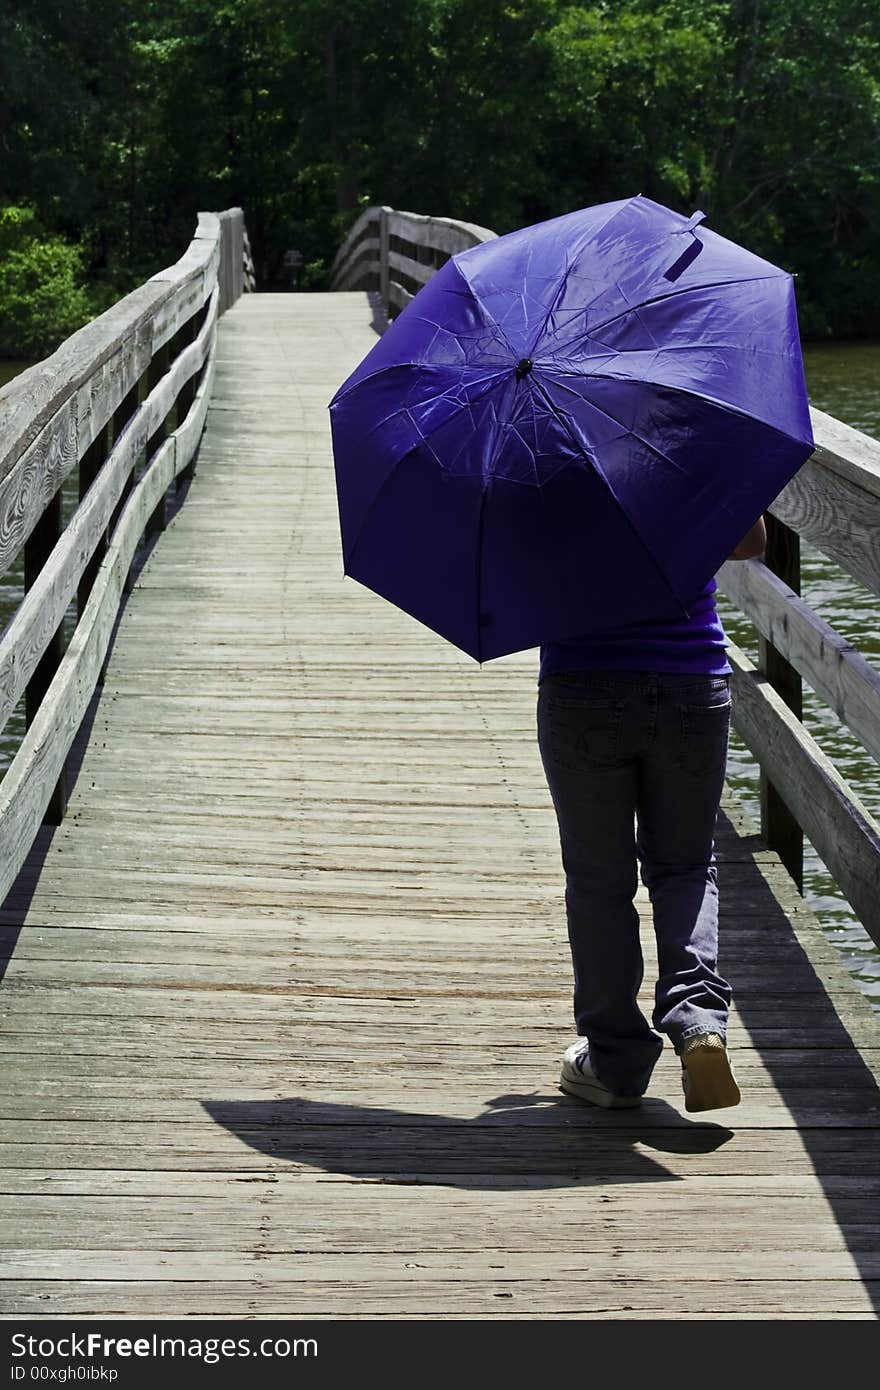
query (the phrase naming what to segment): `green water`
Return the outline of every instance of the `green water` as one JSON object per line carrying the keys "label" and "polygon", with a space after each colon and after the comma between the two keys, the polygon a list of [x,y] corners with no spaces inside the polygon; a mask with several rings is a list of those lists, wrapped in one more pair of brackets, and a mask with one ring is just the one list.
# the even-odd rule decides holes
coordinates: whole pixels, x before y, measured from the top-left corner
{"label": "green water", "polygon": [[[807,346],[804,353],[807,382],[813,405],[880,439],[880,342],[852,344]],[[805,600],[880,669],[880,600],[837,568],[812,546],[802,543],[802,590]],[[880,1012],[880,953],[865,933],[809,843],[805,847],[805,896],[863,990]],[[880,820],[880,780],[876,763],[806,684],[804,691],[804,724],[876,819]],[[728,779],[755,818],[759,820],[758,769],[751,755],[734,732],[731,742]],[[718,609],[729,636],[753,658],[757,657],[757,633],[720,594]],[[23,594],[20,562],[0,582],[0,625],[8,621]],[[18,708],[0,735],[0,777],[14,754],[24,728],[23,707]],[[0,361],[0,386],[28,364]],[[76,481],[71,478],[65,488],[65,516],[76,504]],[[74,619],[72,606],[66,620],[71,627]]]}

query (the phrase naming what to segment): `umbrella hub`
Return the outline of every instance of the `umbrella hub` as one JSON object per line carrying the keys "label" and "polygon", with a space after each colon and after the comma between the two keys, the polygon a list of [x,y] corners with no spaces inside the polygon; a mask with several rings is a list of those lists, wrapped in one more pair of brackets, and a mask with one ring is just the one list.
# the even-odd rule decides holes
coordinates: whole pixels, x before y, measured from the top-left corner
{"label": "umbrella hub", "polygon": [[521,380],[532,371],[533,363],[531,358],[522,358],[517,364],[516,369],[516,376],[517,380]]}

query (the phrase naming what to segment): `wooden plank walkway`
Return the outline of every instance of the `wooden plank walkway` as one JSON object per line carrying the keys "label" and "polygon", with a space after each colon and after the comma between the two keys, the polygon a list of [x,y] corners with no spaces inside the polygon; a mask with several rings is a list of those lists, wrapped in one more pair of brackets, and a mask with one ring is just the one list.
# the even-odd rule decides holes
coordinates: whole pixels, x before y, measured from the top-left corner
{"label": "wooden plank walkway", "polygon": [[[333,391],[375,340],[367,295],[246,295],[221,323],[215,395],[191,493],[144,564],[120,621],[106,683],[78,743],[79,770],[63,826],[42,833],[1,914],[4,942],[0,1269],[3,1316],[615,1318],[875,1318],[880,1286],[879,1029],[868,1004],[839,968],[806,906],[730,800],[719,835],[724,969],[736,988],[732,1039],[745,1102],[736,1110],[694,1119],[683,1112],[676,1058],[667,1047],[642,1110],[608,1114],[561,1095],[556,1086],[561,1051],[571,1038],[570,985],[556,826],[535,743],[536,654],[507,658],[481,669],[349,579],[343,582],[326,405]],[[653,962],[648,905],[643,895],[648,998]]]}

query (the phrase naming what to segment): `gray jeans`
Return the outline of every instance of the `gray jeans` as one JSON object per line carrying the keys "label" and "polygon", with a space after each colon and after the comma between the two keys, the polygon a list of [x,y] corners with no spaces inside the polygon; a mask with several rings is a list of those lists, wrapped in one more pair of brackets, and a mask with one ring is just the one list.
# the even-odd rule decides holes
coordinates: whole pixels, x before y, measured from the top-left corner
{"label": "gray jeans", "polygon": [[[598,1077],[620,1094],[643,1093],[667,1035],[678,1052],[686,1038],[710,1030],[725,1037],[731,989],[717,971],[718,896],[713,837],[725,775],[731,706],[729,677],[632,671],[578,671],[544,676],[538,689],[538,743],[558,822],[566,884],[565,898],[574,977],[574,1016],[577,1033],[590,1039],[590,1059]],[[638,885],[637,864],[651,901],[659,969],[651,1027],[636,1002],[644,970],[634,896]]]}

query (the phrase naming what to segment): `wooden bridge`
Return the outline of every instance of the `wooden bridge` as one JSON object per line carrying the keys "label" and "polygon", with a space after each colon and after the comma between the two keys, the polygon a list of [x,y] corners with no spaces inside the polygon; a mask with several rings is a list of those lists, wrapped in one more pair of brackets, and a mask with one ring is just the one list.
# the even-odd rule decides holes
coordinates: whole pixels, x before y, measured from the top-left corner
{"label": "wooden bridge", "polygon": [[[731,1040],[745,1099],[738,1109],[696,1119],[683,1113],[677,1060],[668,1047],[640,1111],[600,1112],[557,1091],[559,1055],[572,1036],[558,838],[535,741],[535,653],[477,666],[342,574],[326,403],[384,326],[447,255],[492,233],[450,221],[370,208],[339,251],[331,293],[252,294],[242,213],[205,214],[186,254],[0,393],[0,555],[7,569],[24,548],[26,595],[0,640],[2,718],[26,701],[29,728],[0,788],[4,953],[0,1267],[3,1317],[654,1318],[876,1318],[880,1285],[879,1026],[794,885],[803,826],[875,939],[880,939],[880,830],[797,718],[801,675],[880,758],[880,676],[796,595],[796,537],[802,534],[880,594],[880,445],[815,411],[818,452],[776,502],[768,562],[725,566],[718,580],[764,634],[760,671],[733,649],[735,722],[766,771],[762,835],[728,794],[718,830],[723,969],[736,988]],[[64,525],[60,488],[78,469],[80,504]],[[648,972],[654,967],[649,904],[640,889]],[[79,620],[65,648],[62,616],[75,601]]]}

